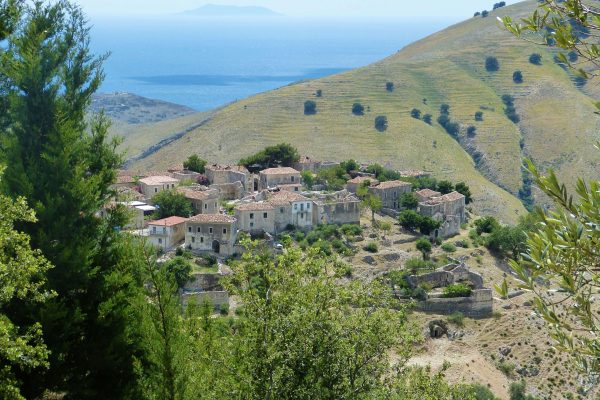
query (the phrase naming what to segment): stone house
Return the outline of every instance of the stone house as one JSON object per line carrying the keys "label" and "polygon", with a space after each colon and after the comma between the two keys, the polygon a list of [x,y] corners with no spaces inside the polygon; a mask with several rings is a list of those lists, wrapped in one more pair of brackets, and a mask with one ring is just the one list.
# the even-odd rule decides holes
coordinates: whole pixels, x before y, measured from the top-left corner
{"label": "stone house", "polygon": [[235,209],[235,214],[238,221],[238,228],[243,231],[253,234],[267,233],[271,234],[275,233],[275,208],[270,202],[252,202],[238,205]]}
{"label": "stone house", "polygon": [[237,239],[237,219],[231,216],[222,214],[199,214],[187,220],[185,230],[185,246],[193,251],[200,252],[212,252],[217,255],[226,256],[230,256],[234,254],[234,250]]}
{"label": "stone house", "polygon": [[425,201],[419,203],[417,210],[421,215],[428,216],[436,220],[441,222],[441,227],[432,233],[432,238],[443,237],[447,237],[459,234],[461,225],[466,222],[465,203],[465,196],[455,191],[448,194],[436,197],[432,197]]}
{"label": "stone house", "polygon": [[299,229],[308,230],[312,228],[313,222],[313,205],[312,200],[296,192],[284,191],[279,191],[271,195],[268,201],[275,209],[275,233],[282,232],[289,225],[293,226]]}
{"label": "stone house", "polygon": [[215,189],[208,189],[201,187],[189,186],[191,187],[181,187],[176,190],[182,194],[190,201],[193,210],[195,214],[214,214],[219,213],[220,209],[219,204],[219,191]]}
{"label": "stone house", "polygon": [[301,184],[301,176],[300,172],[292,168],[288,167],[283,167],[279,168],[271,168],[260,171],[259,176],[259,190],[265,190],[270,188],[274,188],[280,185]]}
{"label": "stone house", "polygon": [[399,210],[401,207],[401,196],[406,193],[410,193],[412,190],[412,184],[398,180],[383,182],[377,185],[373,185],[368,189],[372,194],[380,199],[382,203],[382,208],[387,209]]}
{"label": "stone house", "polygon": [[302,155],[298,161],[292,164],[292,168],[298,171],[309,171],[315,173],[319,170],[321,166],[321,162],[313,159],[307,156]]}
{"label": "stone house", "polygon": [[187,220],[188,219],[176,216],[163,219],[152,221],[148,223],[148,238],[151,244],[163,250],[169,250],[184,240],[185,234],[185,225]]}
{"label": "stone house", "polygon": [[442,194],[439,192],[427,188],[415,192],[415,197],[416,195],[418,202],[423,202],[428,200],[434,197],[440,197]]}
{"label": "stone house", "polygon": [[320,196],[319,198],[314,200],[313,219],[313,225],[328,224],[360,224],[360,201],[357,197],[345,190],[331,195]]}
{"label": "stone house", "polygon": [[128,188],[131,189],[136,186],[136,179],[134,175],[128,171],[118,170],[115,182],[111,185],[111,189],[124,189]]}
{"label": "stone house", "polygon": [[375,177],[363,176],[358,176],[354,178],[347,181],[346,188],[350,193],[356,194],[359,187],[364,184],[368,184],[370,186],[378,185],[379,181]]}
{"label": "stone house", "polygon": [[176,179],[181,182],[184,181],[191,181],[195,183],[202,174],[198,173],[198,172],[183,169],[179,170],[171,171],[171,175]]}
{"label": "stone house", "polygon": [[233,184],[237,182],[240,182],[245,192],[252,192],[255,190],[254,185],[254,179],[252,175],[244,166],[230,165],[223,165],[213,164],[205,167],[205,175],[211,185],[224,185]]}
{"label": "stone house", "polygon": [[178,180],[169,176],[148,176],[150,177],[143,178],[139,180],[140,188],[141,193],[148,199],[151,199],[155,195],[160,192],[166,190],[174,189],[179,182]]}

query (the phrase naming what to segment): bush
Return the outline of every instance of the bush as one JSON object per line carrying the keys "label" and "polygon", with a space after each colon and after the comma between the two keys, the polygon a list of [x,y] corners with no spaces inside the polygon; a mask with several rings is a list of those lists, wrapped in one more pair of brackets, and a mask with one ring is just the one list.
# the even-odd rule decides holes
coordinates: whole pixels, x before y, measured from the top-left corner
{"label": "bush", "polygon": [[487,10],[483,10],[481,13],[481,17],[483,18],[488,17],[489,13]]}
{"label": "bush", "polygon": [[421,225],[422,217],[420,214],[413,210],[406,210],[401,212],[398,218],[400,225],[404,228],[410,231],[414,231],[416,229]]}
{"label": "bush", "polygon": [[431,243],[428,238],[424,237],[421,237],[416,243],[416,249],[420,251],[423,255],[423,259],[427,259],[428,256],[431,251],[432,247]]}
{"label": "bush", "polygon": [[469,205],[472,201],[472,194],[470,190],[470,188],[467,184],[463,182],[458,182],[455,186],[454,190],[459,193],[465,196],[465,203]]}
{"label": "bush", "polygon": [[536,65],[541,65],[542,61],[542,57],[541,54],[535,53],[534,53],[530,55],[529,60],[530,63]]}
{"label": "bush", "polygon": [[[515,369],[515,365],[512,363],[507,362],[503,361],[498,364],[498,369],[502,372],[508,377],[512,376]],[[512,395],[510,399],[513,399]],[[514,383],[510,385],[514,385]],[[512,394],[512,389],[511,392]]]}
{"label": "bush", "polygon": [[204,173],[207,162],[199,157],[198,155],[194,154],[190,156],[189,157],[183,164],[184,169],[200,173]]}
{"label": "bush", "polygon": [[485,67],[488,72],[495,72],[499,70],[500,66],[498,61],[496,57],[491,57],[491,56],[486,58],[485,63]]}
{"label": "bush", "polygon": [[229,304],[227,303],[222,303],[219,308],[219,310],[221,315],[228,315],[229,313]]}
{"label": "bush", "polygon": [[430,114],[425,114],[422,119],[424,122],[430,125],[432,124],[432,115]]}
{"label": "bush", "polygon": [[406,193],[402,194],[400,201],[401,206],[406,209],[410,209],[413,210],[417,208],[418,204],[418,200],[415,194],[411,192],[410,193]]}
{"label": "bush", "polygon": [[523,77],[522,72],[517,70],[513,74],[513,79],[514,83],[515,83],[519,84],[523,82]]}
{"label": "bush", "polygon": [[374,124],[375,122],[375,128],[380,132],[384,132],[388,127],[388,121],[386,116],[377,116],[375,119]]}
{"label": "bush", "polygon": [[455,245],[450,243],[445,243],[441,245],[441,249],[446,252],[451,253],[457,252],[456,251],[457,249]]}
{"label": "bush", "polygon": [[479,219],[474,222],[476,229],[477,234],[480,235],[483,233],[491,233],[496,230],[500,228],[500,224],[498,222],[495,218],[491,216],[487,216]]}
{"label": "bush", "polygon": [[438,221],[430,217],[426,216],[422,218],[420,222],[419,229],[422,234],[427,235],[431,234],[434,230],[438,229],[441,225],[442,224]]}
{"label": "bush", "polygon": [[190,203],[183,194],[174,190],[164,190],[153,196],[153,201],[157,208],[152,217],[156,219],[161,219],[173,216],[176,216],[188,218],[192,215],[193,211]]}
{"label": "bush", "polygon": [[300,158],[299,154],[296,148],[289,144],[285,143],[281,143],[273,146],[269,146],[257,153],[249,157],[240,160],[239,164],[247,167],[256,164],[266,168],[270,168],[280,166],[289,167]]}
{"label": "bush", "polygon": [[317,113],[317,105],[315,101],[311,100],[307,100],[304,104],[304,114],[307,115],[313,115]]}
{"label": "bush", "polygon": [[411,117],[416,119],[420,119],[421,115],[421,111],[419,109],[413,108],[411,111]]}
{"label": "bush", "polygon": [[394,90],[394,83],[392,82],[386,82],[386,90],[390,92],[393,92]]}
{"label": "bush", "polygon": [[372,253],[377,253],[378,251],[378,244],[375,242],[369,242],[362,248],[366,251]]}
{"label": "bush", "polygon": [[481,12],[478,11],[474,13],[474,17],[477,17],[481,15]]}
{"label": "bush", "polygon": [[476,136],[476,127],[472,125],[467,128],[467,136],[472,138]]}
{"label": "bush", "polygon": [[453,323],[458,326],[461,327],[465,326],[464,325],[464,314],[458,311],[453,313],[447,318],[449,322]]}
{"label": "bush", "polygon": [[477,122],[483,121],[483,112],[479,111],[478,110],[475,114],[474,119],[475,117],[475,121],[479,121]]}
{"label": "bush", "polygon": [[361,105],[363,104],[358,103],[354,103],[352,107],[352,113],[355,115],[359,116],[364,115],[364,106]]}
{"label": "bush", "polygon": [[333,249],[331,243],[328,242],[323,240],[318,240],[313,246],[313,248],[317,248],[319,251],[325,255],[330,256],[333,254]]}
{"label": "bush", "polygon": [[443,297],[447,298],[468,297],[472,294],[472,289],[468,286],[459,282],[458,284],[451,284],[443,288]]}
{"label": "bush", "polygon": [[315,92],[316,97],[322,97],[322,91],[323,90],[320,89],[316,90],[316,94]]}
{"label": "bush", "polygon": [[362,233],[362,228],[360,225],[356,224],[344,224],[346,225],[342,225],[340,229],[343,234],[347,236],[354,236],[361,235]]}
{"label": "bush", "polygon": [[451,181],[446,180],[442,180],[440,181],[439,181],[437,186],[437,190],[443,194],[447,194],[450,193],[454,190],[454,186]]}
{"label": "bush", "polygon": [[443,103],[445,104],[441,104],[440,109],[440,114],[445,115],[449,115],[450,105]]}
{"label": "bush", "polygon": [[502,7],[506,6],[506,2],[504,1],[500,1],[502,2],[495,3],[493,6],[493,10],[495,10]]}

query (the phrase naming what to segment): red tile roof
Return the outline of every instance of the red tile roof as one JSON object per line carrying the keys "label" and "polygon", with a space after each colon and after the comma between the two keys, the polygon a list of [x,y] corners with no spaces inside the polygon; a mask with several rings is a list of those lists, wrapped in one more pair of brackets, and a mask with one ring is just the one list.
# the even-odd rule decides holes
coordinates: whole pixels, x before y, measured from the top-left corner
{"label": "red tile roof", "polygon": [[254,211],[271,210],[275,209],[273,205],[267,202],[255,202],[253,203],[249,203],[241,204],[235,207],[235,210],[244,211]]}
{"label": "red tile roof", "polygon": [[184,223],[189,219],[181,217],[176,216],[172,216],[172,217],[165,218],[160,220],[151,221],[147,224],[151,225],[162,226],[166,226],[168,227]]}
{"label": "red tile roof", "polygon": [[199,190],[195,190],[187,188],[181,188],[181,187],[176,190],[183,194],[186,198],[196,200],[205,200],[213,198],[217,200],[219,196],[218,191],[214,190],[205,190],[203,191]]}
{"label": "red tile roof", "polygon": [[180,182],[176,179],[169,176],[150,176],[139,180],[141,184],[142,183],[143,183],[147,185],[159,185],[167,183],[171,184],[172,183],[176,183]]}
{"label": "red tile roof", "polygon": [[188,221],[196,223],[235,223],[236,219],[230,215],[218,214],[200,214],[190,218]]}
{"label": "red tile roof", "polygon": [[398,180],[393,180],[395,181],[390,181],[382,182],[378,185],[376,186],[372,186],[372,188],[377,189],[388,189],[392,188],[403,187],[412,186],[410,183]]}
{"label": "red tile roof", "polygon": [[428,188],[426,188],[416,192],[416,194],[420,195],[420,196],[428,198],[433,197],[437,197],[441,196],[441,193]]}
{"label": "red tile roof", "polygon": [[308,198],[296,192],[288,191],[280,191],[273,194],[269,200],[270,203],[276,206],[279,205],[286,205],[292,202],[305,201],[309,201]]}

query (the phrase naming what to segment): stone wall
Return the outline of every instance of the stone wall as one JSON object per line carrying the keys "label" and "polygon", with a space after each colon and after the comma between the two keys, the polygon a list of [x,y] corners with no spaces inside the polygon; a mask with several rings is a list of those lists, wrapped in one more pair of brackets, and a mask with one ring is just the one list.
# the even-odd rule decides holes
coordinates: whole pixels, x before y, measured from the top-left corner
{"label": "stone wall", "polygon": [[223,304],[229,304],[229,296],[227,291],[214,291],[210,292],[185,292],[181,294],[182,299],[182,303],[185,308],[191,302],[197,305],[200,305],[207,300],[213,305],[214,309],[218,310]]}
{"label": "stone wall", "polygon": [[491,315],[493,311],[493,298],[491,289],[479,289],[473,291],[470,297],[455,298],[431,297],[424,301],[417,303],[416,308],[421,311],[447,315],[456,312],[462,312],[466,317],[478,318],[487,317]]}

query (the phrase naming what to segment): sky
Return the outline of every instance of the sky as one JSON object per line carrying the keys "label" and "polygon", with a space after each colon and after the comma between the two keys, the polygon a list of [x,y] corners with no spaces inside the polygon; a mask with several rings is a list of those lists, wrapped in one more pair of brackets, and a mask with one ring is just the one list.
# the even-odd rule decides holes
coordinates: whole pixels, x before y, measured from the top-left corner
{"label": "sky", "polygon": [[[287,16],[340,17],[355,17],[359,16],[372,17],[376,16],[395,17],[432,17],[465,18],[472,16],[474,12],[486,9],[490,10],[496,0],[428,0],[424,2],[427,6],[422,6],[420,1],[410,0],[209,0],[205,1],[199,0],[76,0],[90,16],[105,15],[117,15],[121,16],[134,15],[171,14],[197,8],[207,3],[223,5],[250,6],[259,6],[266,7]],[[506,4],[514,4],[517,0],[507,0]]]}

